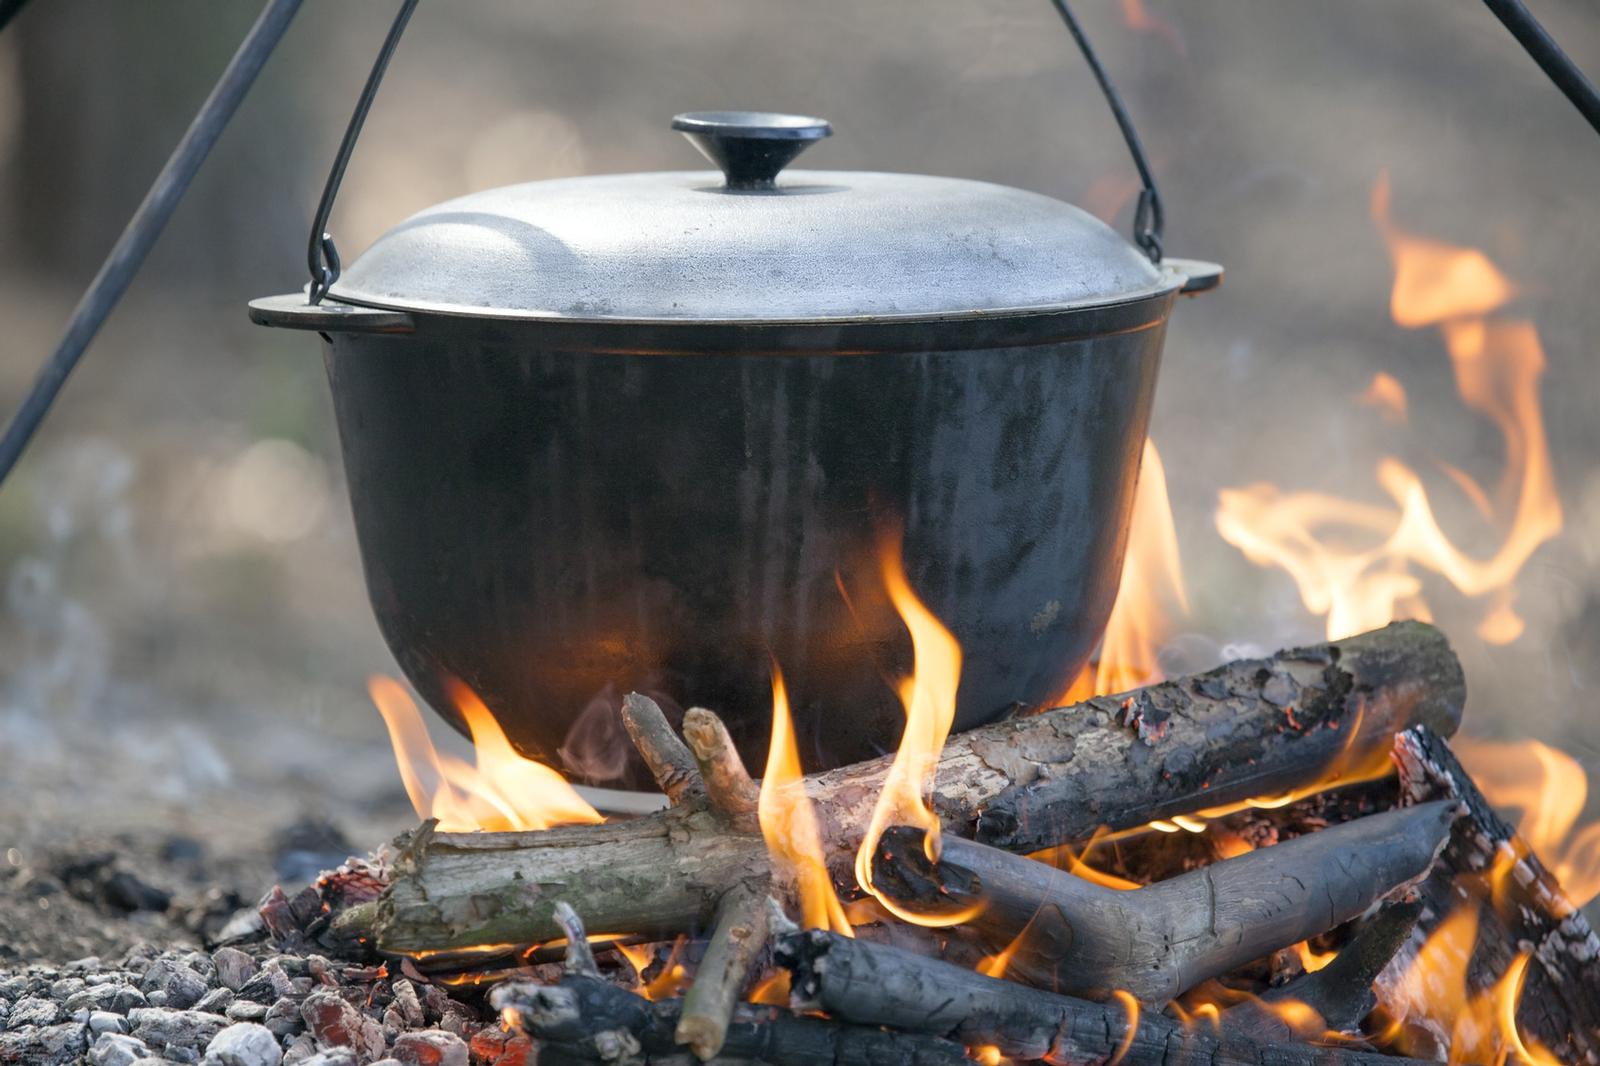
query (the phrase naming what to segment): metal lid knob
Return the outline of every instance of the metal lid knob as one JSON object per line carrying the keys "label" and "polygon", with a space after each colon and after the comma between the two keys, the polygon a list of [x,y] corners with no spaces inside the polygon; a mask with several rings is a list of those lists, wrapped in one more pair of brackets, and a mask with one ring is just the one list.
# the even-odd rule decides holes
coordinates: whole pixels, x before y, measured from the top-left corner
{"label": "metal lid knob", "polygon": [[673,120],[672,128],[683,133],[704,156],[724,172],[727,189],[746,190],[773,189],[777,174],[812,142],[831,135],[833,129],[827,121],[814,117],[765,112],[719,111],[678,114]]}

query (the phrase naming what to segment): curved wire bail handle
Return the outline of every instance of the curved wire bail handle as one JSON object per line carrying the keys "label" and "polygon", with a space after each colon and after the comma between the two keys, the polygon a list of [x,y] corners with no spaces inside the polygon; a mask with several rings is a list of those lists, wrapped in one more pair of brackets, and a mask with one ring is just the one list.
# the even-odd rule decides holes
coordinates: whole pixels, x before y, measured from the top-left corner
{"label": "curved wire bail handle", "polygon": [[403,0],[370,72],[345,132],[324,187],[313,221],[308,244],[308,264],[310,275],[308,304],[319,305],[341,273],[341,261],[333,238],[327,227],[330,215],[355,145],[387,68],[419,0]]}
{"label": "curved wire bail handle", "polygon": [[[326,182],[315,215],[308,244],[309,304],[319,305],[340,276],[341,263],[333,237],[326,226],[354,148],[388,65],[419,0],[403,0],[367,79],[347,127]],[[1097,80],[1125,140],[1143,185],[1135,214],[1133,241],[1154,263],[1161,263],[1164,213],[1160,196],[1139,138],[1120,97],[1077,20],[1065,0],[1052,0]]]}
{"label": "curved wire bail handle", "polygon": [[1160,264],[1163,256],[1164,211],[1153,173],[1144,152],[1141,141],[1119,94],[1099,60],[1080,24],[1065,0],[1052,0],[1053,4],[1078,46],[1097,81],[1124,139],[1142,183],[1133,226],[1133,242],[1155,263]]}

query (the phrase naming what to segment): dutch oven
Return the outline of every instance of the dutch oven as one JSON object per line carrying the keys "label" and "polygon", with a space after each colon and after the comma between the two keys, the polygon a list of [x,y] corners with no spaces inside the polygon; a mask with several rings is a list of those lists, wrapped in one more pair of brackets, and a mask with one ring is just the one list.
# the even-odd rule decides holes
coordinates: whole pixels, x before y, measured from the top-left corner
{"label": "dutch oven", "polygon": [[910,640],[886,595],[880,559],[899,545],[913,589],[965,649],[955,728],[963,729],[1054,698],[1088,660],[1113,606],[1166,324],[1177,294],[1216,283],[1218,267],[1168,259],[1159,265],[1083,210],[1044,195],[977,181],[886,173],[781,170],[807,144],[831,133],[820,119],[761,113],[706,113],[674,122],[723,172],[642,173],[549,180],[473,193],[428,209],[397,225],[346,268],[320,304],[299,293],[252,302],[255,322],[321,333],[368,592],[383,634],[407,677],[443,716],[462,724],[446,694],[454,678],[476,690],[519,750],[591,781],[630,777],[616,707],[630,689],[720,712],[753,767],[763,764],[774,659],[785,672],[803,757],[814,770],[893,748],[905,719],[893,683],[911,668]]}

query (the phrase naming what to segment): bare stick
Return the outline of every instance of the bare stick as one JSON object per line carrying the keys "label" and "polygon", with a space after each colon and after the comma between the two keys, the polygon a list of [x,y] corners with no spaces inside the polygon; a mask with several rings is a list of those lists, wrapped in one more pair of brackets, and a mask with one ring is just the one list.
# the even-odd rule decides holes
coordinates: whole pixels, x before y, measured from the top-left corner
{"label": "bare stick", "polygon": [[1130,892],[1109,888],[1045,864],[946,834],[936,867],[924,857],[922,832],[900,826],[885,835],[876,861],[877,886],[914,910],[983,902],[983,911],[970,922],[997,948],[1017,940],[1007,973],[1028,984],[1099,997],[1123,989],[1149,1004],[1171,1000],[1203,981],[1298,942],[1319,935],[1363,913],[1372,903],[1425,876],[1446,839],[1457,804],[1446,801],[1373,815],[1231,858]]}
{"label": "bare stick", "polygon": [[683,722],[683,733],[697,763],[713,806],[733,817],[744,820],[752,820],[757,808],[759,790],[751,778],[723,722],[711,711],[695,707],[686,713]]}
{"label": "bare stick", "polygon": [[600,972],[591,948],[584,925],[574,909],[564,901],[558,901],[554,908],[555,917],[563,929],[567,943],[565,950],[564,971],[573,976],[600,977]]}
{"label": "bare stick", "polygon": [[[940,760],[933,803],[947,830],[1016,851],[1087,838],[1101,824],[1122,828],[1297,786],[1376,750],[1386,754],[1396,731],[1420,721],[1453,730],[1464,696],[1459,664],[1439,631],[1420,623],[1399,623],[1363,636],[1233,664],[1115,698],[1097,698],[1075,707],[983,727],[951,737]],[[550,911],[555,898],[571,898],[599,931],[670,935],[705,927],[726,887],[770,872],[764,843],[750,820],[736,825],[700,805],[687,804],[631,821],[533,832],[452,834],[418,831],[401,841],[389,888],[364,935],[391,953],[549,940],[561,935]],[[890,761],[879,759],[806,778],[835,877],[846,878]]]}
{"label": "bare stick", "polygon": [[823,1011],[840,1020],[938,1036],[970,1046],[994,1044],[1005,1057],[1068,1066],[1115,1061],[1123,1066],[1423,1066],[1419,1061],[1345,1049],[1286,1043],[1263,1044],[1225,1030],[1205,1028],[1184,1029],[1154,1011],[1131,1009],[1118,1001],[1102,1004],[1051,993],[884,946],[815,930],[781,936],[774,942],[779,963],[791,971],[794,1005]]}
{"label": "bare stick", "polygon": [[632,741],[657,783],[672,805],[705,795],[705,787],[693,757],[674,731],[656,702],[638,693],[629,693],[623,700],[621,717]]}
{"label": "bare stick", "polygon": [[698,1059],[709,1060],[721,1050],[740,995],[755,962],[769,939],[768,884],[737,884],[726,891],[719,902],[713,932],[689,990],[684,997],[681,1016],[674,1033],[677,1043],[688,1045]]}
{"label": "bare stick", "polygon": [[[490,1005],[540,1044],[539,1062],[627,1062],[632,1066],[666,1066],[686,1059],[674,1036],[686,1005],[675,998],[654,1003],[600,979],[566,977],[554,986],[514,980],[497,986],[490,995]],[[772,1063],[776,1066],[972,1066],[961,1045],[927,1035],[892,1032],[820,1018],[798,1017],[783,1009],[738,1003],[716,1063]]]}

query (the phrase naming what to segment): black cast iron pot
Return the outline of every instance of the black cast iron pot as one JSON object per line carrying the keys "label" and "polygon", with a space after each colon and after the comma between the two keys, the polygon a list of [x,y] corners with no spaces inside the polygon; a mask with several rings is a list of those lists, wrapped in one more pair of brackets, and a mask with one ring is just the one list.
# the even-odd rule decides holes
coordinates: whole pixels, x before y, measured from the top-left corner
{"label": "black cast iron pot", "polygon": [[637,688],[680,708],[702,703],[724,716],[751,765],[760,767],[768,736],[772,661],[782,664],[804,758],[819,769],[893,747],[905,718],[892,683],[911,668],[910,638],[887,599],[880,560],[899,544],[912,587],[964,647],[956,729],[1051,700],[1088,660],[1113,604],[1167,316],[1178,293],[1215,284],[1218,268],[1171,260],[1157,267],[1107,227],[1074,207],[1031,192],[955,179],[872,173],[777,171],[827,124],[791,116],[738,113],[680,117],[677,123],[726,173],[636,174],[548,181],[472,194],[425,211],[390,231],[350,267],[319,306],[296,294],[252,302],[256,322],[321,332],[368,587],[382,632],[408,678],[441,714],[461,724],[445,693],[452,677],[476,690],[518,748],[592,782],[641,784],[616,715],[622,694]]}

